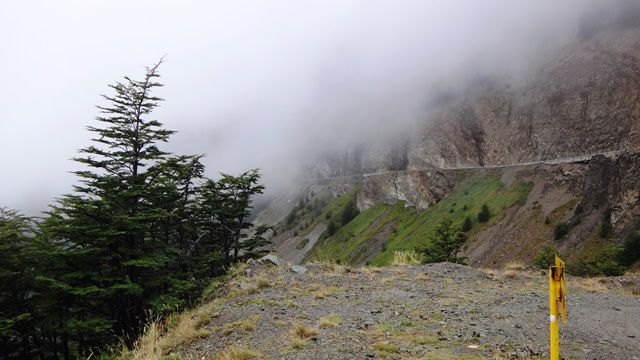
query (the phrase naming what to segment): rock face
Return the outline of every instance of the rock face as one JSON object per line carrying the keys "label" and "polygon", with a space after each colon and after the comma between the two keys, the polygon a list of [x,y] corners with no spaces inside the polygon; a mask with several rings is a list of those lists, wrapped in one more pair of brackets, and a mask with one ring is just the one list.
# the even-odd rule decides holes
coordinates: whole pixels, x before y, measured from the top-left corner
{"label": "rock face", "polygon": [[338,155],[329,156],[315,165],[311,173],[315,176],[332,176],[393,170],[420,169],[431,166],[447,167],[463,165],[492,165],[509,164],[640,147],[640,27],[628,27],[623,29],[602,30],[568,48],[545,64],[525,80],[510,81],[502,79],[489,80],[471,89],[461,96],[443,102],[426,114],[423,121],[404,138],[396,139],[383,144],[369,144],[356,146]]}
{"label": "rock face", "polygon": [[358,207],[361,211],[380,203],[393,204],[399,201],[405,201],[407,206],[411,206],[420,210],[425,209],[432,205],[447,195],[455,183],[452,179],[443,172],[434,168],[432,170],[424,171],[409,171],[371,176],[364,179],[362,188],[358,194],[357,203]]}
{"label": "rock face", "polygon": [[[621,240],[640,228],[640,64],[640,21],[634,20],[621,26],[604,28],[596,26],[585,30],[579,40],[540,66],[525,79],[516,80],[494,79],[477,84],[462,95],[445,97],[427,113],[417,127],[386,141],[356,145],[325,157],[308,169],[308,178],[327,178],[308,184],[296,194],[309,194],[323,187],[336,197],[358,187],[356,203],[359,210],[364,211],[378,204],[394,204],[400,201],[419,210],[427,209],[452,193],[461,179],[468,175],[454,169],[462,167],[487,167],[627,150],[615,156],[596,156],[575,164],[525,167],[516,171],[501,168],[505,185],[514,180],[534,182],[534,187],[525,205],[506,211],[503,218],[472,236],[464,252],[471,264],[484,266],[501,265],[508,261],[530,261],[545,243],[552,244],[554,223],[548,223],[548,216],[555,216],[554,221],[575,221],[572,232],[557,244],[560,250],[577,248],[597,231],[605,214],[610,213],[616,239]],[[307,238],[281,234],[276,242],[276,250],[290,261],[300,262],[326,228],[320,226]],[[281,219],[293,207],[295,200],[290,200],[279,214]],[[377,247],[384,246],[384,238],[371,242]],[[559,216],[558,211],[563,206],[568,207]]]}

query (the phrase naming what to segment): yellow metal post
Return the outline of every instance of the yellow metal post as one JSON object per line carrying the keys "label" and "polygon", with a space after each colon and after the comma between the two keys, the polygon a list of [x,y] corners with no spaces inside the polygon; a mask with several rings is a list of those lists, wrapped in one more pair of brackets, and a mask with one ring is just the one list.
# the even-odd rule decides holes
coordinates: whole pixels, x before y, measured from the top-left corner
{"label": "yellow metal post", "polygon": [[551,266],[549,273],[549,298],[550,314],[549,318],[550,324],[550,360],[559,360],[559,335],[558,312],[558,306],[556,292],[555,270],[555,266]]}
{"label": "yellow metal post", "polygon": [[566,323],[566,310],[565,308],[566,292],[564,280],[564,262],[557,256],[555,256],[555,266],[551,266],[549,269],[549,283],[550,331],[550,360],[559,360],[559,310],[561,311],[563,323]]}

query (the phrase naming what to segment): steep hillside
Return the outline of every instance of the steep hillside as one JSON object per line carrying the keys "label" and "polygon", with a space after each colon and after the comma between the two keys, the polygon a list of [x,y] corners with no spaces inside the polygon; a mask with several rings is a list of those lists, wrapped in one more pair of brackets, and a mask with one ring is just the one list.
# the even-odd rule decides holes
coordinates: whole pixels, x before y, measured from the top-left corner
{"label": "steep hillside", "polygon": [[[475,218],[479,208],[486,202],[491,211],[491,221],[479,225],[474,223],[462,252],[473,265],[499,265],[514,260],[532,263],[541,252],[557,249],[570,259],[589,262],[629,240],[640,228],[640,159],[637,152],[640,144],[640,26],[632,20],[616,27],[590,28],[573,44],[543,63],[526,78],[517,80],[491,79],[477,84],[463,94],[444,96],[426,115],[415,130],[385,141],[358,145],[314,163],[307,174],[310,179],[300,184],[298,199],[288,204],[289,214],[297,201],[304,202],[321,194],[324,203],[339,208],[340,197],[350,192],[361,214],[350,223],[339,222],[325,211],[297,211],[295,218],[279,222],[274,239],[276,251],[291,261],[328,258],[355,264],[388,264],[396,250],[421,249],[429,243],[433,227],[446,217],[460,225],[465,217]],[[571,161],[544,161],[572,156],[585,156]],[[326,232],[331,219],[338,230]]]}
{"label": "steep hillside", "polygon": [[[570,163],[528,165],[499,168],[401,172],[335,179],[323,185],[316,183],[302,190],[297,202],[291,203],[289,215],[275,229],[275,251],[294,263],[312,260],[329,260],[358,265],[367,264],[388,265],[397,251],[408,250],[420,251],[430,244],[435,226],[447,218],[459,227],[467,216],[473,225],[467,232],[467,240],[461,252],[470,264],[480,266],[499,266],[514,261],[533,263],[546,249],[555,249],[573,263],[600,261],[595,259],[606,249],[630,239],[640,226],[640,153],[629,152],[609,157],[599,156]],[[435,176],[443,184],[438,195],[421,206],[407,197],[414,189],[397,185],[414,183],[416,179],[430,179]],[[488,222],[478,222],[477,214],[484,203],[490,209]],[[350,203],[357,205],[359,213],[345,220],[343,214]],[[602,226],[609,226],[611,230],[603,235]],[[438,184],[431,180],[422,184]],[[335,229],[328,232],[330,222]]]}

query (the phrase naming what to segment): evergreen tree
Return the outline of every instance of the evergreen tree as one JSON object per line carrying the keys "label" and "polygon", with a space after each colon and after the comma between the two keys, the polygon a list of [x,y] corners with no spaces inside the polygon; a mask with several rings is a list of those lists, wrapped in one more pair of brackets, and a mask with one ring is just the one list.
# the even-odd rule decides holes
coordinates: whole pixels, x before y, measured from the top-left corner
{"label": "evergreen tree", "polygon": [[479,213],[478,214],[477,218],[479,222],[486,222],[489,220],[490,216],[490,211],[486,203],[484,204],[483,204],[481,209]]}
{"label": "evergreen tree", "polygon": [[124,340],[127,345],[132,344],[148,320],[148,315],[163,315],[193,303],[211,276],[221,275],[233,261],[262,255],[269,226],[254,227],[248,220],[252,207],[252,198],[264,190],[257,170],[247,171],[239,176],[223,175],[219,182],[205,178],[200,156],[168,154],[158,147],[174,133],[149,116],[162,100],[151,93],[161,85],[158,81],[157,65],[147,69],[144,79],[140,81],[130,79],[111,85],[116,95],[104,97],[109,105],[100,107],[99,125],[87,128],[95,135],[90,146],[80,150],[82,155],[74,160],[84,167],[75,173],[79,180],[72,193],[60,197],[34,232],[30,220],[10,211],[0,211],[0,251],[9,255],[0,259],[0,345],[6,358],[84,358],[90,354],[98,354],[108,345]]}
{"label": "evergreen tree", "polygon": [[33,346],[30,336],[34,314],[34,310],[28,301],[33,280],[32,258],[29,257],[31,242],[29,235],[33,235],[31,220],[19,214],[15,211],[0,208],[0,260],[0,347],[4,358],[17,358],[20,353],[28,357]]}
{"label": "evergreen tree", "polygon": [[436,262],[442,262],[444,261],[456,263],[464,263],[464,258],[458,257],[458,253],[466,239],[464,234],[461,230],[454,226],[450,219],[445,219],[436,226],[434,235],[431,239],[430,245],[422,251],[425,255],[425,259],[427,263]]}
{"label": "evergreen tree", "polygon": [[470,216],[466,216],[463,222],[462,229],[463,232],[467,232],[472,229],[473,226],[471,217]]}

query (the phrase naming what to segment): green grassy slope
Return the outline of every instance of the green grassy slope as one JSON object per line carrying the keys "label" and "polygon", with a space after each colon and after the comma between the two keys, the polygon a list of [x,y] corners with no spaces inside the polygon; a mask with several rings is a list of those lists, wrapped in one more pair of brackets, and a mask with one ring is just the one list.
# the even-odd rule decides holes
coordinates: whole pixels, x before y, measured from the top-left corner
{"label": "green grassy slope", "polygon": [[[498,176],[489,175],[469,178],[463,181],[452,194],[428,209],[420,212],[408,207],[402,202],[392,205],[379,204],[363,212],[347,224],[339,229],[336,234],[318,242],[306,259],[328,259],[346,263],[350,263],[360,259],[357,249],[362,249],[362,245],[376,235],[383,236],[387,239],[380,250],[370,262],[373,265],[386,265],[390,263],[395,251],[417,249],[422,249],[428,244],[436,224],[447,218],[451,218],[455,224],[461,225],[467,215],[472,218],[474,226],[471,232],[477,231],[482,227],[490,225],[498,219],[506,208],[519,204],[523,204],[531,188],[531,183],[516,182],[506,189]],[[491,217],[487,223],[479,225],[476,216],[485,202],[490,207]]]}

